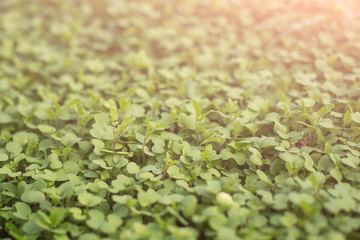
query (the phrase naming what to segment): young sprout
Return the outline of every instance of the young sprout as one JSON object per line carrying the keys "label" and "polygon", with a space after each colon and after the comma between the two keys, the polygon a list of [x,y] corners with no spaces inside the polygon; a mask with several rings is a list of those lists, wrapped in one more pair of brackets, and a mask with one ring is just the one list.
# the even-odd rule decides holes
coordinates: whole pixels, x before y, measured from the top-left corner
{"label": "young sprout", "polygon": [[167,171],[169,167],[177,163],[179,161],[175,160],[173,160],[172,161],[171,156],[169,152],[166,153],[166,158],[165,160],[166,162],[164,170],[162,174],[162,180],[165,180]]}
{"label": "young sprout", "polygon": [[135,118],[134,117],[130,117],[125,119],[120,123],[119,117],[116,104],[111,98],[108,102],[109,102],[110,113],[111,121],[113,128],[113,135],[114,137],[113,142],[112,149],[115,153],[116,147],[116,145],[120,138],[128,129],[135,120]]}

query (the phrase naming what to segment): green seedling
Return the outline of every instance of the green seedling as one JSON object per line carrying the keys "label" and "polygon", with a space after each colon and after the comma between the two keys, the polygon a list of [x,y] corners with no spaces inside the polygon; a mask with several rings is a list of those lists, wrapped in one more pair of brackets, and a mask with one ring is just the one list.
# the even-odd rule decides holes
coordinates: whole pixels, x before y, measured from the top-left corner
{"label": "green seedling", "polygon": [[162,174],[162,178],[160,179],[165,180],[167,171],[169,167],[179,162],[177,160],[173,160],[171,159],[171,155],[168,151],[166,154],[165,162],[165,166]]}
{"label": "green seedling", "polygon": [[[309,136],[310,146],[314,146],[316,138],[317,137],[321,136],[321,130],[318,128],[321,127],[328,129],[333,129],[334,127],[331,120],[327,119],[323,119],[323,116],[331,111],[335,106],[336,105],[331,104],[324,106],[321,108],[314,114],[316,116],[312,116],[305,111],[307,111],[304,103],[302,100],[303,112],[301,115],[302,116],[309,120],[311,124],[307,124],[307,123],[301,121],[297,121],[297,123],[299,123],[307,127],[309,132]],[[312,132],[315,131],[314,135]]]}
{"label": "green seedling", "polygon": [[196,142],[198,145],[199,141],[199,136],[201,129],[201,125],[203,121],[208,114],[212,112],[212,110],[209,111],[203,114],[201,108],[199,104],[196,100],[192,100],[192,104],[194,109],[195,109],[196,118],[195,122],[195,126]]}
{"label": "green seedling", "polygon": [[146,117],[146,129],[143,141],[142,142],[143,161],[144,163],[145,161],[145,146],[148,141],[150,136],[156,131],[161,129],[169,124],[170,123],[164,122],[166,123],[157,123],[153,124],[150,120],[150,118],[148,114]]}
{"label": "green seedling", "polygon": [[[117,107],[115,102],[111,99],[108,101],[110,110],[111,123],[113,127],[113,138],[112,151],[116,152],[115,151],[116,149],[116,145],[120,138],[128,129],[135,120],[135,118],[134,117],[130,117],[125,119],[120,122]],[[123,104],[122,101],[120,106],[123,106],[123,109],[127,107],[124,102]]]}

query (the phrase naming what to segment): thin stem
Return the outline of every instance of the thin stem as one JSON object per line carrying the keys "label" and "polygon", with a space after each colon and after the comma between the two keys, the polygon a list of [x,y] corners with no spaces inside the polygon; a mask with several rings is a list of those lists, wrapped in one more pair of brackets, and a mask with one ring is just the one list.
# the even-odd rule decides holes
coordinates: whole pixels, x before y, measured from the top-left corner
{"label": "thin stem", "polygon": [[82,138],[82,131],[83,127],[81,124],[78,130],[78,137]]}
{"label": "thin stem", "polygon": [[116,145],[119,140],[119,136],[118,138],[114,139],[112,147],[112,149],[115,153],[116,147]]}
{"label": "thin stem", "polygon": [[148,136],[145,136],[143,141],[142,150],[142,163],[145,163],[145,146]]}
{"label": "thin stem", "polygon": [[315,138],[316,140],[317,133],[315,132],[312,139],[310,139],[311,145],[311,147],[313,147],[315,143]]}
{"label": "thin stem", "polygon": [[199,140],[199,131],[198,124],[198,120],[196,120],[196,127],[195,125],[196,129],[195,131],[196,135],[196,143],[198,146]]}
{"label": "thin stem", "polygon": [[58,118],[55,118],[54,125],[55,129],[58,130]]}
{"label": "thin stem", "polygon": [[162,174],[162,178],[161,179],[162,181],[165,180],[168,167],[169,166],[166,166]]}

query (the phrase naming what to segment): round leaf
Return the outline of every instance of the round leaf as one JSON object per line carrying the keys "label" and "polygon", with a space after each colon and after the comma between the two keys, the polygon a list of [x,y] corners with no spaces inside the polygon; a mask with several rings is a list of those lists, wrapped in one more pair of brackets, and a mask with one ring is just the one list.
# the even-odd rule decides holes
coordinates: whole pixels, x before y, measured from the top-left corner
{"label": "round leaf", "polygon": [[28,190],[30,191],[25,191],[21,196],[21,200],[28,203],[38,203],[42,202],[46,199],[44,194],[42,192],[34,190]]}
{"label": "round leaf", "polygon": [[22,152],[22,148],[20,144],[17,142],[14,141],[7,143],[5,148],[6,148],[7,151],[16,155]]}

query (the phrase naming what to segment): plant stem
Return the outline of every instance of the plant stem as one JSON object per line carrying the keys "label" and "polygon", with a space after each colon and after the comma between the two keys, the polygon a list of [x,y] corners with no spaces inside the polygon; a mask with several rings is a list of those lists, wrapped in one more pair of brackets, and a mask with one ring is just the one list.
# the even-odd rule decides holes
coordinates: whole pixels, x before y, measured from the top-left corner
{"label": "plant stem", "polygon": [[164,171],[163,171],[161,180],[163,180],[161,181],[165,180],[168,167],[165,167]]}
{"label": "plant stem", "polygon": [[145,144],[147,140],[147,136],[145,136],[144,139],[142,147],[142,163],[145,163]]}
{"label": "plant stem", "polygon": [[112,147],[112,149],[115,153],[116,148],[115,150],[117,142],[119,141],[119,137],[118,137],[114,139]]}
{"label": "plant stem", "polygon": [[58,130],[58,118],[55,118],[54,125],[55,129]]}

